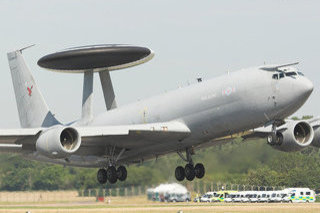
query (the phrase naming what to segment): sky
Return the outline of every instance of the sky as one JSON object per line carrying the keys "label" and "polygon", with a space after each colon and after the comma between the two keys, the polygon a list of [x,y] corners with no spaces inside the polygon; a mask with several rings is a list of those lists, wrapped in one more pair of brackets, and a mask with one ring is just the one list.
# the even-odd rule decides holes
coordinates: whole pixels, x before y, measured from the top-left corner
{"label": "sky", "polygon": [[[36,47],[24,51],[24,56],[49,107],[59,120],[66,122],[78,119],[81,115],[82,90],[83,76],[79,74],[66,74],[51,72],[37,66],[38,59],[47,54],[70,47],[95,44],[130,44],[149,47],[155,52],[154,58],[145,64],[131,68],[112,72],[111,75],[118,105],[122,105],[178,88],[194,82],[200,75],[204,80],[243,68],[270,63],[274,64],[300,61],[298,68],[314,83],[314,91],[308,101],[296,114],[297,116],[308,115],[320,116],[319,86],[320,82],[319,66],[320,58],[320,1],[270,0],[253,1],[249,0],[220,1],[208,0],[195,1],[187,0],[67,0],[0,0],[0,116],[0,128],[16,128],[20,126],[6,52],[36,43]],[[96,115],[106,110],[98,75],[96,75],[94,85],[94,111]]]}

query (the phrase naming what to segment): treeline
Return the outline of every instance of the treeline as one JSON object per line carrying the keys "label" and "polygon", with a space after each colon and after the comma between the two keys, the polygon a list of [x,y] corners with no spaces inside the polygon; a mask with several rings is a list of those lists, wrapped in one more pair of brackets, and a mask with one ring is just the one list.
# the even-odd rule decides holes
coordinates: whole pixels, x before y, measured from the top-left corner
{"label": "treeline", "polygon": [[[201,150],[196,150],[196,155],[194,155],[194,162],[201,162],[205,165],[206,171],[205,181],[210,181],[228,183],[251,185],[270,186],[294,186],[309,187],[315,189],[320,189],[320,163],[319,150],[316,148],[308,148],[300,152],[292,153],[285,153],[275,150],[267,144],[265,140],[259,140],[243,142],[241,139],[237,139],[230,143],[212,147]],[[58,190],[95,188],[100,187],[96,180],[96,175],[97,169],[92,169],[68,167],[26,160],[19,156],[10,154],[0,154],[0,190],[7,190],[11,191],[20,190]],[[113,187],[139,185],[149,185],[175,181],[174,170],[177,165],[186,165],[175,153],[158,159],[146,162],[142,165],[130,165],[128,168],[128,179],[124,182],[119,182],[114,185],[108,185],[108,187]]]}

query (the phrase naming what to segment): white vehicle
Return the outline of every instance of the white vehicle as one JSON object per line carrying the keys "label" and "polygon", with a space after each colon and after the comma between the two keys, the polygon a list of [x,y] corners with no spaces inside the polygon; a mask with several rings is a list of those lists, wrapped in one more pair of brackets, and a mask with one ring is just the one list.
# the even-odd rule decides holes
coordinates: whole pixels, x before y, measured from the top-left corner
{"label": "white vehicle", "polygon": [[241,202],[241,197],[239,196],[241,196],[240,192],[238,193],[236,193],[234,197],[232,199],[233,202]]}
{"label": "white vehicle", "polygon": [[260,202],[270,202],[271,192],[267,191],[261,191],[258,196],[259,197],[258,200]]}
{"label": "white vehicle", "polygon": [[291,202],[291,194],[282,192],[281,195],[281,199],[282,197],[281,202]]}
{"label": "white vehicle", "polygon": [[191,198],[190,193],[186,193],[188,194],[170,194],[167,199],[168,202],[190,202],[191,200]]}
{"label": "white vehicle", "polygon": [[284,191],[288,191],[291,196],[291,200],[290,202],[300,203],[303,202],[315,202],[315,192],[312,190],[308,188],[289,188],[284,190]]}
{"label": "white vehicle", "polygon": [[241,197],[241,202],[245,203],[246,202],[250,202],[251,191],[243,191],[245,192],[241,192],[243,193],[243,197]]}
{"label": "white vehicle", "polygon": [[226,198],[224,200],[224,202],[234,202],[234,198],[238,195],[236,194],[230,194],[226,195]]}
{"label": "white vehicle", "polygon": [[245,196],[245,193],[243,192],[238,192],[240,193],[236,193],[236,195],[233,199],[233,202],[242,202],[242,200]]}
{"label": "white vehicle", "polygon": [[214,197],[216,194],[216,192],[207,192],[207,193],[202,196],[201,195],[200,202],[211,202],[213,196]]}
{"label": "white vehicle", "polygon": [[282,202],[282,192],[280,191],[272,191],[271,196],[269,202]]}
{"label": "white vehicle", "polygon": [[249,198],[250,202],[255,203],[253,202],[258,202],[259,201],[258,196],[258,192],[252,192],[254,193],[250,194]]}

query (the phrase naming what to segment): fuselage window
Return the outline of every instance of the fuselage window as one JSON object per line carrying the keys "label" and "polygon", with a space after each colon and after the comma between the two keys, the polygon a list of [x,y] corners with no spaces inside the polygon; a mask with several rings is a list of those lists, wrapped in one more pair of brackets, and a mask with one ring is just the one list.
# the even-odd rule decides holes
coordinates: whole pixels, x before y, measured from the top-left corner
{"label": "fuselage window", "polygon": [[280,79],[285,77],[285,74],[284,73],[280,73],[279,75]]}

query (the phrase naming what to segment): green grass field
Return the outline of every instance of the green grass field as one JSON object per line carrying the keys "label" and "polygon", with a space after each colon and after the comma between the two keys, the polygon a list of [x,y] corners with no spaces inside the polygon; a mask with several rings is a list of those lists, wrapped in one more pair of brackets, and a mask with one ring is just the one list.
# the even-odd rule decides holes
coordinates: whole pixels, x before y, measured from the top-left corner
{"label": "green grass field", "polygon": [[52,201],[24,202],[0,202],[0,212],[38,212],[57,212],[61,213],[66,212],[180,212],[178,211],[187,212],[320,212],[320,203],[287,204],[275,203],[252,204],[248,203],[244,204],[209,203],[195,203],[191,202],[187,203],[164,203],[148,201],[145,196],[137,196],[133,197],[107,197],[105,202],[96,202],[94,197],[79,199],[76,200],[70,196],[70,200],[58,201]]}

